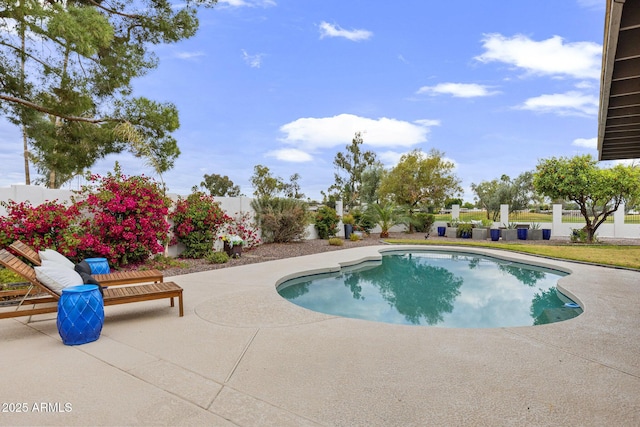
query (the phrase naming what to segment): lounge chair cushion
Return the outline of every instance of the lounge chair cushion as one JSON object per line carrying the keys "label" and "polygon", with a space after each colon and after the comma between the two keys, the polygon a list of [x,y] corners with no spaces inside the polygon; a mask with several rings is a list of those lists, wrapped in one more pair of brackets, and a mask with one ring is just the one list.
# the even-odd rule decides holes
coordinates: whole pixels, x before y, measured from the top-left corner
{"label": "lounge chair cushion", "polygon": [[56,262],[65,267],[74,270],[75,264],[66,257],[58,252],[54,250],[50,249],[46,249],[42,251],[39,251],[39,255],[43,263],[45,260],[52,261]]}
{"label": "lounge chair cushion", "polygon": [[92,276],[91,275],[84,272],[79,272],[80,275],[85,285],[86,284],[90,284],[97,285],[99,290],[102,295],[103,293],[103,289],[100,283]]}
{"label": "lounge chair cushion", "polygon": [[89,275],[92,273],[90,265],[84,260],[77,264],[76,264],[74,268],[76,272],[80,273],[80,274],[84,273]]}
{"label": "lounge chair cushion", "polygon": [[57,294],[61,294],[63,289],[69,286],[75,286],[84,284],[82,277],[74,270],[63,266],[53,261],[43,261],[41,266],[33,267],[36,273],[36,277],[39,281]]}

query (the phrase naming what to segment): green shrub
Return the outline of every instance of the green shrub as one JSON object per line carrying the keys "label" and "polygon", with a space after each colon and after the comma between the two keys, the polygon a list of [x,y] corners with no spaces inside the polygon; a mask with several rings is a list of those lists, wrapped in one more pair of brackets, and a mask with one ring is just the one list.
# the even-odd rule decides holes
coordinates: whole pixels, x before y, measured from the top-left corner
{"label": "green shrub", "polygon": [[263,198],[253,200],[251,205],[256,213],[256,221],[261,230],[263,242],[268,243],[274,242],[279,243],[284,243],[301,240],[306,236],[306,228],[309,222],[309,215],[307,203],[299,199],[287,198]]}
{"label": "green shrub", "polygon": [[344,214],[342,218],[342,220],[343,224],[348,225],[346,224],[355,225],[355,219],[353,215],[349,214]]}
{"label": "green shrub", "polygon": [[[572,229],[572,232],[570,236],[570,241],[573,243],[586,243],[588,240],[588,236],[587,232],[585,228],[581,228],[583,229]],[[594,243],[597,243],[599,241],[597,235],[594,235],[593,240]]]}
{"label": "green shrub", "polygon": [[354,229],[365,232],[365,233],[369,234],[371,229],[375,228],[376,225],[375,220],[368,212],[364,211],[364,212],[358,209],[353,209],[352,214],[355,220],[355,225]]}
{"label": "green shrub", "polygon": [[227,263],[230,259],[227,253],[223,251],[219,251],[221,252],[213,252],[208,255],[207,255],[205,259],[210,263],[215,264],[220,264]]}
{"label": "green shrub", "polygon": [[152,269],[163,270],[171,268],[184,268],[189,265],[185,262],[175,258],[159,254],[149,259],[138,269]]}
{"label": "green shrub", "polygon": [[26,282],[26,279],[14,272],[10,270],[4,268],[0,268],[0,289],[2,288],[1,284],[17,283]]}
{"label": "green shrub", "polygon": [[354,241],[358,241],[360,240],[360,236],[354,233],[353,232],[350,236],[350,240],[356,242]]}
{"label": "green shrub", "polygon": [[331,237],[333,238],[329,238],[328,243],[332,246],[341,246],[343,245],[343,241],[341,238],[337,237]]}
{"label": "green shrub", "polygon": [[470,223],[459,223],[457,227],[457,237],[462,237],[462,234],[466,234],[470,235],[472,233],[473,225]]}
{"label": "green shrub", "polygon": [[429,232],[431,229],[435,221],[435,216],[431,214],[420,212],[414,214],[413,218],[413,222],[414,228],[416,232]]}
{"label": "green shrub", "polygon": [[317,210],[315,217],[315,227],[318,233],[318,236],[322,239],[326,239],[330,237],[335,236],[337,232],[337,226],[340,220],[335,210],[327,206],[322,206]]}
{"label": "green shrub", "polygon": [[198,191],[195,191],[185,199],[180,197],[177,202],[175,208],[170,217],[174,221],[174,225],[173,229],[176,240],[184,244],[186,248],[182,255],[184,258],[204,258],[212,252],[219,227],[231,220],[220,207],[218,203],[210,196]]}

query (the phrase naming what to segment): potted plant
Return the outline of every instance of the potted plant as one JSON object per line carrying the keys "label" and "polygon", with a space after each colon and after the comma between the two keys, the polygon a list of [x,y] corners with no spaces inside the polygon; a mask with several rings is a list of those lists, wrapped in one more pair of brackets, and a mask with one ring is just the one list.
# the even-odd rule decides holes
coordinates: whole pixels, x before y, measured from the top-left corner
{"label": "potted plant", "polygon": [[445,232],[445,236],[448,237],[454,238],[458,236],[457,228],[460,223],[461,222],[457,219],[452,219],[451,221],[447,223],[447,227]]}
{"label": "potted plant", "polygon": [[355,223],[355,219],[353,215],[349,214],[344,214],[342,218],[342,221],[344,225],[344,235],[345,239],[350,239],[350,237],[353,232],[354,225]]}
{"label": "potted plant", "polygon": [[504,228],[502,230],[502,239],[505,241],[513,241],[517,240],[518,236],[516,226],[517,228],[517,223],[510,223],[506,224],[503,224]]}
{"label": "potted plant", "polygon": [[457,228],[457,236],[463,238],[470,238],[472,237],[473,225],[472,223],[460,223]]}
{"label": "potted plant", "polygon": [[527,239],[530,240],[542,240],[543,236],[543,231],[541,228],[539,223],[532,223],[532,224],[528,232]]}
{"label": "potted plant", "polygon": [[219,238],[223,241],[224,251],[232,258],[239,258],[242,253],[242,247],[244,243],[243,239],[237,235],[223,235]]}
{"label": "potted plant", "polygon": [[489,232],[492,221],[488,219],[482,219],[479,224],[474,227],[472,231],[472,239],[486,240],[489,236]]}

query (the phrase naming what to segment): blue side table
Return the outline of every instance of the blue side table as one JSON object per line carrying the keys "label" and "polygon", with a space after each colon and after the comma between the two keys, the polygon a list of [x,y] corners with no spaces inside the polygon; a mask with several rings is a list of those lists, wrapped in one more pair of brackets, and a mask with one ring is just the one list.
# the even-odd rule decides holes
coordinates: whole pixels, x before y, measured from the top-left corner
{"label": "blue side table", "polygon": [[63,289],[62,294],[58,302],[57,327],[62,340],[65,345],[78,345],[94,341],[99,338],[102,328],[104,320],[104,308],[102,296],[99,291],[97,285],[80,285]]}
{"label": "blue side table", "polygon": [[86,258],[85,260],[89,265],[91,269],[91,274],[110,274],[110,268],[108,262],[106,258]]}

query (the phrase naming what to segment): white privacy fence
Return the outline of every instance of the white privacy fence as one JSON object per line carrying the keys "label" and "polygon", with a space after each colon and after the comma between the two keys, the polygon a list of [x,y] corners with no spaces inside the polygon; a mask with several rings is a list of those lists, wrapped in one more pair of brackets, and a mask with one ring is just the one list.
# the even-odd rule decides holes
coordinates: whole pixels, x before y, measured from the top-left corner
{"label": "white privacy fence", "polygon": [[[640,238],[640,224],[636,223],[625,223],[625,207],[622,203],[616,212],[614,212],[612,221],[608,221],[600,225],[596,233],[598,237],[617,238]],[[571,235],[573,229],[580,229],[584,227],[585,223],[581,215],[578,223],[574,220],[570,222],[566,221],[566,215],[567,211],[564,211],[561,204],[554,204],[551,216],[551,222],[537,223],[543,228],[551,228],[551,237],[566,237]],[[500,216],[499,220],[494,223],[493,227],[502,227],[509,222],[509,205],[501,205]],[[453,219],[460,219],[460,205],[453,205],[451,213]],[[519,221],[514,221],[519,224],[532,224],[535,222]],[[445,225],[443,221],[436,221],[435,227]]]}
{"label": "white privacy fence", "polygon": [[[5,201],[12,200],[19,203],[27,201],[36,206],[46,201],[58,200],[60,202],[69,202],[73,194],[72,190],[50,189],[38,186],[26,185],[11,185],[13,186],[0,188],[0,200]],[[625,223],[625,211],[622,204],[613,217],[613,222],[608,222],[600,226],[597,231],[597,235],[601,237],[618,238],[640,238],[640,224],[631,224]],[[553,237],[565,237],[571,235],[573,229],[579,229],[585,225],[581,222],[563,222],[563,214],[562,205],[553,205],[552,216],[552,222],[540,224],[544,228],[551,228]],[[254,214],[251,204],[252,198],[246,197],[214,197],[219,202],[221,207],[229,216],[234,216],[238,213],[247,213]],[[494,223],[494,227],[500,227],[509,222],[509,205],[501,205],[500,219]],[[313,239],[318,238],[314,225],[309,225],[307,229],[307,239]],[[460,205],[453,205],[451,214],[453,219],[460,219]],[[7,211],[0,205],[0,216],[5,216]],[[444,221],[436,221],[434,227],[445,225]],[[342,207],[339,203],[337,208],[338,214],[342,215]],[[344,236],[343,227],[340,226],[338,236]],[[168,195],[175,201],[179,196],[175,194]],[[395,226],[393,231],[402,231]],[[518,223],[528,223],[525,221],[518,221]],[[371,232],[375,233],[379,229],[375,229]]]}
{"label": "white privacy fence", "polygon": [[[28,202],[33,206],[37,206],[47,201],[52,201],[56,200],[61,203],[71,204],[71,198],[74,194],[73,190],[55,189],[49,189],[44,187],[31,185],[13,185],[10,187],[0,187],[0,200],[7,202],[11,200],[17,203]],[[253,219],[254,212],[251,206],[252,198],[242,196],[240,197],[215,197],[214,200],[220,203],[220,207],[229,215],[234,217],[238,214],[249,213]],[[313,225],[307,227],[307,239],[313,239],[317,238],[317,234]],[[169,255],[173,255],[181,251],[180,245],[178,248],[170,248]],[[3,206],[0,206],[0,216],[4,216],[8,213]],[[176,194],[170,194],[168,195],[172,200],[176,201],[180,195]]]}

